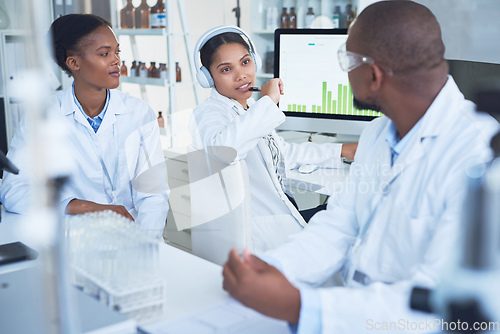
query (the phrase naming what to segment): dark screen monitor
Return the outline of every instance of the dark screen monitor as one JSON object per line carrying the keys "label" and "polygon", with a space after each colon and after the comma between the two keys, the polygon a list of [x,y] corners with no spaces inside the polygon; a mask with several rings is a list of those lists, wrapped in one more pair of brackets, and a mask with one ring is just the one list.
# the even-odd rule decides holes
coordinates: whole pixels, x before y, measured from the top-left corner
{"label": "dark screen monitor", "polygon": [[366,125],[381,114],[371,110],[358,110],[353,106],[352,95],[347,73],[341,70],[338,61],[337,52],[339,48],[347,39],[347,29],[276,29],[275,34],[275,76],[283,80],[285,93],[280,99],[279,107],[286,114],[287,120],[279,129],[313,132],[332,133],[340,135],[350,135],[358,136]]}

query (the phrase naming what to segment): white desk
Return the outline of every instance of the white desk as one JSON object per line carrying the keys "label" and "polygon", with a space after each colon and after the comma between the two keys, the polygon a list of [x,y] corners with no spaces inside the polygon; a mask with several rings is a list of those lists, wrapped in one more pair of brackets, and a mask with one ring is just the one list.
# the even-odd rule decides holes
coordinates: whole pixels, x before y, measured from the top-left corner
{"label": "white desk", "polygon": [[[228,294],[222,289],[222,267],[219,266],[173,247],[166,244],[160,244],[159,250],[160,270],[160,275],[166,278],[167,282],[167,307],[166,318],[168,319],[180,317],[192,312],[214,305],[229,298]],[[0,245],[12,242],[19,241],[23,242],[33,248],[20,233],[22,225],[30,225],[20,216],[10,214],[2,213],[2,221],[0,224]],[[31,224],[38,224],[34,220]]]}
{"label": "white desk", "polygon": [[166,314],[164,319],[175,319],[206,308],[229,299],[229,295],[222,289],[222,267],[166,244],[162,244],[160,248],[160,274],[167,279],[167,307]]}
{"label": "white desk", "polygon": [[333,190],[338,188],[345,180],[349,173],[350,165],[348,164],[344,164],[338,168],[320,168],[309,174],[300,173],[297,169],[287,171],[287,178],[290,186],[300,190],[326,195],[331,195]]}
{"label": "white desk", "polygon": [[[222,289],[222,267],[166,244],[159,244],[160,273],[167,281],[167,288],[166,292],[167,304],[165,316],[160,319],[156,319],[149,323],[169,323],[189,316],[193,314],[218,305],[230,299],[229,295]],[[16,241],[20,241],[31,246],[20,233],[28,225],[37,223],[36,221],[28,222],[20,216],[3,213],[0,225],[0,245]],[[287,328],[285,323],[273,321],[272,326],[286,332]],[[253,322],[269,322],[268,318],[258,317]]]}

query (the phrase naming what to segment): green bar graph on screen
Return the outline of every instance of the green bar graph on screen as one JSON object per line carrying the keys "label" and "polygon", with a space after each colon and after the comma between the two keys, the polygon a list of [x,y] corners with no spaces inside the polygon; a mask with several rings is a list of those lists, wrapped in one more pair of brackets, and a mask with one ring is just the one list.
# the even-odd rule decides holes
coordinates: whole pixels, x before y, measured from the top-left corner
{"label": "green bar graph on screen", "polygon": [[306,112],[309,110],[314,113],[334,114],[343,115],[376,116],[382,116],[382,113],[371,110],[360,110],[355,107],[353,103],[353,93],[350,84],[346,85],[338,84],[336,94],[338,99],[334,99],[335,90],[328,90],[327,82],[322,82],[322,90],[321,95],[322,99],[320,104],[314,104],[309,107],[300,103],[292,104],[288,104],[288,110],[298,112]]}
{"label": "green bar graph on screen", "polygon": [[331,110],[332,102],[332,92],[330,91],[328,91],[327,98],[327,112],[328,114],[332,113],[332,108]]}
{"label": "green bar graph on screen", "polygon": [[326,110],[327,96],[327,83],[325,82],[323,82],[322,93],[322,106],[323,114]]}
{"label": "green bar graph on screen", "polygon": [[347,107],[348,103],[347,98],[347,86],[343,86],[343,106],[342,113],[345,115],[347,115]]}
{"label": "green bar graph on screen", "polygon": [[349,110],[348,114],[351,115],[355,115],[356,113],[353,108],[353,99],[352,88],[349,84],[348,91],[348,95],[349,93],[348,100],[348,110]]}
{"label": "green bar graph on screen", "polygon": [[337,105],[338,107],[336,115],[337,114],[341,114],[342,110],[342,92],[343,86],[342,84],[338,84]]}

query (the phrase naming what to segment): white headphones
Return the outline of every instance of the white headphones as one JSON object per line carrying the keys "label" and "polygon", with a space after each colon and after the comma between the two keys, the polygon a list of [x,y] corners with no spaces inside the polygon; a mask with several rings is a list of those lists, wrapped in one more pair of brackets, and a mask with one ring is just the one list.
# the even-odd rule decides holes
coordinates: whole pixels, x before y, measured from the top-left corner
{"label": "white headphones", "polygon": [[250,55],[256,66],[256,72],[260,69],[262,65],[262,61],[260,57],[257,53],[254,45],[250,38],[243,30],[236,26],[228,25],[221,25],[210,30],[203,34],[198,41],[195,48],[194,60],[195,68],[197,69],[196,76],[199,83],[203,88],[209,88],[214,87],[214,82],[212,77],[209,71],[206,67],[202,65],[199,59],[199,53],[201,49],[211,38],[226,32],[233,32],[245,36],[248,42],[250,49]]}

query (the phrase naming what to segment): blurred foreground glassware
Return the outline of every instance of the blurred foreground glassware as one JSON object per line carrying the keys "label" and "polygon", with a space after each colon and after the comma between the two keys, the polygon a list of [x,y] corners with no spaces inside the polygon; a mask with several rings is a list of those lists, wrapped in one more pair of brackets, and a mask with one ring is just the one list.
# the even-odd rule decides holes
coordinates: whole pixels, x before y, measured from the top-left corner
{"label": "blurred foreground glassware", "polygon": [[111,211],[105,211],[75,216],[69,216],[66,221],[68,229],[69,247],[69,257],[72,270],[72,283],[111,308],[139,321],[149,320],[164,315],[166,303],[166,281],[159,276],[158,251],[158,240],[135,223]]}

